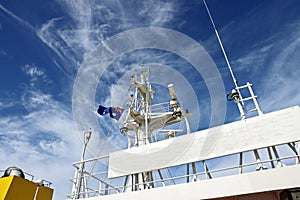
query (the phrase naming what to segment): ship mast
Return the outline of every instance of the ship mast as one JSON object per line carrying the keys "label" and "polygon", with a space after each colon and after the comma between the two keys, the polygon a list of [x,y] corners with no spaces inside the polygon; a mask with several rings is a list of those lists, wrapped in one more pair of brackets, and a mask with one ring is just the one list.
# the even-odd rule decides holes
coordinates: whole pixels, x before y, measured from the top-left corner
{"label": "ship mast", "polygon": [[[120,130],[123,135],[128,137],[128,148],[132,148],[132,138],[135,138],[135,142],[134,146],[140,146],[147,145],[155,140],[151,139],[155,130],[157,130],[169,137],[174,137],[176,133],[183,130],[165,130],[164,127],[181,122],[181,121],[185,120],[187,128],[187,132],[190,132],[187,117],[187,113],[182,112],[175,93],[174,85],[169,83],[168,88],[171,100],[170,102],[169,102],[152,105],[154,91],[149,81],[150,71],[149,69],[146,71],[136,72],[131,78],[131,85],[135,88],[134,93],[130,95],[128,103],[128,112],[122,128]],[[149,189],[154,187],[152,170],[141,173],[130,175],[131,183],[131,190],[133,191],[145,189]],[[156,107],[163,107],[163,110],[156,110]],[[134,132],[134,134],[129,134],[129,132]]]}
{"label": "ship mast", "polygon": [[[128,136],[128,147],[131,148],[131,143],[132,135],[128,134],[129,130],[130,131],[134,132],[135,138],[135,146],[147,145],[147,144],[151,143],[151,139],[154,131],[179,122],[185,120],[187,125],[187,129],[189,132],[189,128],[187,118],[187,114],[181,111],[180,105],[177,101],[173,84],[169,84],[168,87],[171,100],[169,103],[159,104],[164,110],[159,112],[156,110],[151,109],[159,105],[152,105],[153,95],[155,93],[151,85],[149,80],[150,70],[149,70],[140,73],[140,77],[136,72],[131,78],[131,84],[135,89],[134,94],[131,94],[127,105],[128,107],[128,113],[121,129],[120,130],[123,135]],[[172,132],[177,132],[180,130],[172,130]],[[167,131],[163,131],[168,133],[171,131]]]}

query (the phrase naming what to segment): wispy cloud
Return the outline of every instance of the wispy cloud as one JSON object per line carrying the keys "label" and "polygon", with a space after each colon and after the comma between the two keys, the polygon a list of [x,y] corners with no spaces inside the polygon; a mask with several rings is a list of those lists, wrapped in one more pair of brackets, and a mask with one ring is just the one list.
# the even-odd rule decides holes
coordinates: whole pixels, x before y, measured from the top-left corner
{"label": "wispy cloud", "polygon": [[[235,67],[234,70],[238,72],[242,71],[247,72],[258,73],[256,72],[260,71],[266,62],[266,58],[272,53],[272,48],[275,46],[272,44],[268,44],[268,45],[260,47],[258,47],[254,49],[247,54],[233,61],[232,63]],[[254,64],[255,62],[255,66],[254,68]]]}
{"label": "wispy cloud", "polygon": [[75,50],[79,48],[80,50],[80,46],[76,48],[76,45],[70,46],[73,43],[68,42],[58,27],[61,25],[63,18],[52,18],[45,23],[38,29],[36,31],[37,35],[41,40],[43,42],[54,52],[51,56],[53,61],[60,70],[68,77],[73,80],[79,65],[80,61],[82,60],[82,56],[80,55],[81,51],[77,52],[77,54]]}
{"label": "wispy cloud", "polygon": [[300,70],[299,65],[300,60],[297,55],[300,50],[300,24],[296,22],[296,21],[289,24],[285,24],[282,29],[263,41],[254,44],[251,49],[246,55],[239,58],[233,62],[238,67],[234,69],[238,71],[246,71],[250,73],[245,78],[252,80],[256,87],[254,88],[259,96],[259,100],[261,103],[261,109],[266,112],[268,112],[284,108],[295,105],[300,105],[300,90],[298,86]]}
{"label": "wispy cloud", "polygon": [[32,31],[34,31],[36,30],[32,27],[33,26],[24,20],[20,18],[10,11],[8,10],[0,4],[0,9],[4,11],[4,12],[15,20],[19,23],[21,24]]}
{"label": "wispy cloud", "polygon": [[100,3],[96,1],[79,1],[66,0],[58,2],[66,13],[65,17],[51,19],[45,23],[36,30],[38,35],[44,43],[48,45],[58,56],[60,59],[59,64],[63,71],[72,74],[71,77],[74,76],[74,69],[77,70],[80,64],[88,53],[89,53],[104,40],[122,31],[134,28],[146,26],[163,26],[171,22],[176,12],[177,6],[175,3],[159,1],[134,2],[134,6],[127,7],[129,6],[118,1],[107,1]]}
{"label": "wispy cloud", "polygon": [[30,65],[28,64],[24,66],[23,65],[22,69],[25,73],[26,74],[30,76],[31,77],[41,77],[45,75],[44,71],[43,70],[38,68],[38,67],[34,65]]}
{"label": "wispy cloud", "polygon": [[[12,12],[7,9],[0,4],[0,9],[4,11],[7,15],[13,19],[22,26],[26,28],[34,33],[45,43],[55,52],[55,56],[53,57],[53,61],[62,72],[68,77],[72,77],[71,75],[75,73],[73,72],[72,74],[72,70],[66,70],[64,64],[67,65],[67,61],[62,64],[62,60],[67,60],[67,56],[60,52],[64,49],[62,48],[56,48],[58,42],[56,40],[60,39],[58,38],[54,38],[55,35],[51,35],[56,32],[56,30],[49,32],[48,32],[50,27],[51,28],[56,20],[58,20],[61,18],[54,18],[50,20],[46,23],[40,28],[36,28],[34,27],[29,23],[16,15]],[[71,62],[71,66],[76,68],[77,64],[76,62]],[[6,55],[6,52],[1,50],[1,54],[0,55]],[[62,59],[58,63],[55,57],[57,57]]]}
{"label": "wispy cloud", "polygon": [[[0,144],[2,147],[0,150],[0,155],[9,155],[9,157],[0,156],[0,169],[5,169],[6,167],[16,165],[25,171],[34,174],[35,179],[46,179],[53,182],[55,188],[61,188],[56,190],[54,196],[60,198],[65,197],[70,189],[68,180],[73,174],[72,169],[70,164],[78,159],[80,153],[81,145],[78,134],[74,124],[70,106],[55,99],[49,86],[54,83],[48,77],[45,70],[36,65],[26,64],[20,68],[24,74],[29,77],[28,83],[24,80],[22,87],[22,93],[17,93],[20,95],[9,95],[0,99]],[[75,149],[73,152],[68,149]],[[7,110],[12,111],[14,112],[7,112]]]}
{"label": "wispy cloud", "polygon": [[[26,109],[28,114],[25,115],[0,117],[0,143],[3,148],[0,149],[0,155],[9,155],[9,158],[0,156],[1,169],[9,166],[18,164],[24,171],[34,173],[35,177],[48,179],[53,182],[56,188],[65,188],[57,191],[55,196],[65,196],[69,188],[65,181],[72,176],[72,171],[68,170],[72,162],[78,158],[77,151],[69,151],[69,149],[80,149],[81,145],[78,139],[77,132],[74,126],[71,112],[65,105],[53,99],[50,94],[46,94],[40,91],[28,89],[23,96],[19,104],[12,105],[16,108],[22,107]],[[59,173],[61,169],[64,169],[63,175]],[[56,171],[54,166],[58,167]]]}
{"label": "wispy cloud", "polygon": [[153,1],[144,1],[143,4],[143,6],[139,13],[140,17],[146,17],[149,24],[149,26],[163,26],[167,23],[170,23],[172,20],[175,14],[177,9],[175,3],[176,2],[171,2]]}
{"label": "wispy cloud", "polygon": [[300,72],[300,59],[298,53],[300,50],[300,23],[294,31],[286,36],[284,42],[280,43],[280,52],[276,56],[274,60],[270,64],[269,68],[264,77],[266,78],[262,82],[265,88],[263,91],[264,97],[262,100],[263,107],[268,111],[272,110],[275,108],[283,108],[296,105],[300,105],[300,89],[298,84],[300,80],[299,76]]}
{"label": "wispy cloud", "polygon": [[52,81],[48,79],[47,74],[46,76],[45,70],[33,64],[27,64],[23,66],[22,65],[21,69],[24,74],[29,77],[29,84],[26,84],[22,86],[23,88],[26,87],[30,87],[31,89],[36,88],[40,88],[40,90],[46,89],[44,90],[49,90],[48,86],[50,85]]}
{"label": "wispy cloud", "polygon": [[0,99],[0,111],[7,108],[13,107],[14,103],[13,102],[6,99]]}

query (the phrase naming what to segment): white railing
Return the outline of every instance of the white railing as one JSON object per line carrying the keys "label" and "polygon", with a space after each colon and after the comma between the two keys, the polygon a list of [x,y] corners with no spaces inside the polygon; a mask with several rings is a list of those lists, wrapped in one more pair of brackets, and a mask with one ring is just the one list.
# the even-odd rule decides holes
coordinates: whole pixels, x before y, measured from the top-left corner
{"label": "white railing", "polygon": [[[299,141],[295,141],[295,142],[268,147],[261,149],[254,149],[253,151],[241,152],[237,154],[225,156],[220,158],[216,158],[208,160],[204,160],[169,168],[159,169],[152,171],[153,180],[149,181],[144,181],[141,183],[137,183],[133,185],[129,181],[134,175],[127,176],[118,178],[110,179],[111,183],[106,180],[108,171],[106,170],[95,173],[84,171],[83,175],[83,179],[87,181],[85,189],[76,194],[72,194],[67,197],[73,199],[77,199],[98,196],[120,193],[127,191],[131,189],[130,191],[137,190],[133,188],[146,189],[145,185],[152,185],[155,187],[162,187],[171,185],[203,180],[245,173],[254,171],[267,170],[272,168],[283,167],[290,165],[295,165],[300,163],[299,147]],[[101,162],[101,160],[110,158],[107,156],[102,156],[100,157],[94,158],[74,163],[73,165],[76,169],[76,173],[78,174],[81,165],[96,162]],[[223,166],[215,167],[215,165],[219,165],[218,160],[223,164],[225,159],[227,163],[231,162],[229,166]],[[79,178],[77,176],[71,180],[75,188]],[[243,163],[244,156],[251,161],[248,163]],[[180,171],[180,175],[172,176],[173,171],[177,172]],[[283,156],[279,156],[281,153],[286,155]]]}

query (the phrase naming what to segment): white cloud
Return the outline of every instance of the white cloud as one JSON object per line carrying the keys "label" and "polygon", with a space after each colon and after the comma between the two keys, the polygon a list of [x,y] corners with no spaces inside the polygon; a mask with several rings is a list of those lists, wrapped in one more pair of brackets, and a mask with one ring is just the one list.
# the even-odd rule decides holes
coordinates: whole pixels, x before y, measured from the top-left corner
{"label": "white cloud", "polygon": [[25,73],[26,74],[32,77],[41,76],[43,76],[45,74],[43,70],[34,65],[27,65],[29,64],[25,65],[26,66],[22,67],[22,69]]}
{"label": "white cloud", "polygon": [[288,35],[289,39],[284,40],[285,43],[280,45],[281,52],[276,56],[269,69],[265,75],[262,83],[265,88],[263,90],[265,98],[261,99],[263,107],[268,111],[281,108],[280,109],[296,105],[300,105],[300,90],[299,86],[300,78],[299,79],[300,71],[300,66],[299,68],[300,59],[298,53],[300,50],[300,25],[298,31],[290,35]]}
{"label": "white cloud", "polygon": [[175,4],[174,2],[151,1],[144,1],[143,3],[143,7],[139,13],[139,14],[141,17],[145,17],[149,19],[149,25],[152,26],[164,26],[164,24],[169,23],[173,18],[176,11]]}
{"label": "white cloud", "polygon": [[[68,58],[71,56],[66,56],[66,54],[61,53],[65,51],[65,46],[61,45],[59,42],[59,38],[55,37],[56,35],[56,27],[50,31],[50,28],[52,28],[55,22],[61,19],[62,18],[54,18],[48,21],[47,23],[43,24],[41,28],[35,28],[29,23],[16,15],[12,12],[8,10],[0,4],[0,9],[2,10],[13,19],[24,27],[37,34],[38,37],[48,46],[52,49],[61,60],[65,60],[67,61],[63,62],[63,67],[61,63],[62,62],[57,62],[53,57],[53,61],[62,72],[68,77],[73,77],[70,75],[74,74],[74,72],[66,67],[68,64],[73,68],[77,69],[78,64],[76,63],[77,61],[74,57]],[[0,55],[7,55],[5,51],[1,50]]]}
{"label": "white cloud", "polygon": [[96,46],[109,37],[119,32],[129,29],[147,26],[163,26],[173,20],[177,8],[175,3],[159,1],[135,2],[129,6],[117,1],[106,1],[102,2],[94,1],[79,1],[66,0],[62,1],[57,1],[66,13],[66,17],[60,18],[54,18],[46,22],[38,29],[36,31],[41,40],[53,50],[59,58],[60,60],[56,62],[62,71],[64,71],[69,76],[73,77],[82,61]]}
{"label": "white cloud", "polygon": [[32,31],[34,31],[34,28],[27,22],[20,18],[10,11],[8,10],[0,4],[0,9],[4,11],[4,12],[10,16],[19,23],[21,24]]}
{"label": "white cloud", "polygon": [[15,107],[24,107],[28,113],[24,115],[0,117],[0,142],[1,144],[0,155],[7,155],[6,157],[0,156],[0,169],[4,169],[9,166],[15,165],[27,172],[35,175],[36,179],[46,179],[53,182],[55,190],[55,196],[61,198],[67,195],[70,191],[71,184],[66,181],[74,175],[70,164],[79,158],[81,150],[81,144],[79,141],[76,129],[75,129],[71,111],[67,106],[53,99],[50,94],[46,94],[38,90],[26,89],[25,94],[19,104],[14,104]]}
{"label": "white cloud", "polygon": [[38,29],[36,31],[37,35],[55,54],[52,58],[53,61],[56,65],[65,75],[71,79],[73,79],[75,73],[79,65],[78,62],[80,56],[80,52],[76,52],[79,54],[76,54],[75,50],[79,47],[74,46],[74,48],[68,44],[69,43],[64,40],[64,38],[60,33],[60,29],[58,28],[63,18],[52,18],[45,23]]}
{"label": "white cloud", "polygon": [[[275,46],[272,44],[267,44],[266,46],[258,47],[252,51],[245,55],[232,62],[232,64],[236,66],[234,69],[236,71],[244,71],[249,72],[256,73],[261,70],[265,63],[266,59],[272,51],[272,48]],[[255,62],[255,67],[254,65]]]}
{"label": "white cloud", "polygon": [[69,34],[64,34],[64,32],[61,32],[65,38],[66,40],[69,35],[71,35],[72,39],[76,39],[81,48],[83,48],[83,52],[89,52],[95,46],[90,42],[92,42],[90,36],[90,31],[92,30],[93,16],[93,6],[95,2],[87,3],[87,2],[83,0],[76,1],[68,0],[64,0],[66,1],[62,1],[65,6],[64,7],[69,15],[70,15],[75,23],[75,29],[72,30],[72,34],[70,29],[67,33]]}
{"label": "white cloud", "polygon": [[4,99],[0,99],[0,111],[7,108],[13,107],[14,103],[11,101]]}
{"label": "white cloud", "polygon": [[29,77],[29,83],[28,85],[24,85],[21,87],[37,88],[44,89],[48,89],[49,84],[51,84],[51,80],[49,80],[44,69],[41,68],[36,66],[37,65],[31,65],[27,64],[23,66],[22,67],[21,69],[23,73]]}

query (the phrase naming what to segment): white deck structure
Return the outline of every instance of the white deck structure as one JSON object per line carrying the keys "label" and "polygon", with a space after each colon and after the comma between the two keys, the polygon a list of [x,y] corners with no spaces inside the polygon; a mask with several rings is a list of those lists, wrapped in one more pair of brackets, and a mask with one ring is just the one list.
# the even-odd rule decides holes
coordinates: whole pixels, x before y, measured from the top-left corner
{"label": "white deck structure", "polygon": [[[300,139],[300,108],[298,106],[274,112],[209,129],[142,146],[111,153],[108,157],[109,161],[108,178],[116,179],[120,186],[112,186],[99,179],[101,173],[92,174],[84,172],[86,176],[100,183],[96,188],[92,189],[87,185],[85,199],[94,200],[108,199],[112,200],[125,199],[187,199],[262,199],[266,200],[297,199],[298,192],[297,188],[300,188],[300,180],[299,149],[297,149]],[[150,171],[153,175],[153,181],[143,183],[138,185],[129,183],[129,179],[142,179],[138,174]],[[249,158],[255,156],[253,163],[244,163],[245,157]],[[176,178],[170,174],[170,169],[176,170]],[[74,163],[78,170],[82,162]],[[98,159],[96,158],[87,161],[93,161]],[[152,185],[151,189],[145,186]]]}

